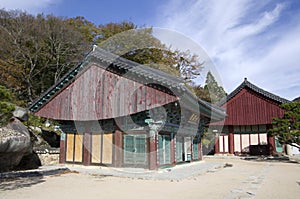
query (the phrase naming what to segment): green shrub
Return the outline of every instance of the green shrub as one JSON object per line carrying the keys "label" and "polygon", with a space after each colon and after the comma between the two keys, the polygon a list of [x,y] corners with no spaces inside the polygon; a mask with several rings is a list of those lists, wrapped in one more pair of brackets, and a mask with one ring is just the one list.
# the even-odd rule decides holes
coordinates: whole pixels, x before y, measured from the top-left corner
{"label": "green shrub", "polygon": [[13,111],[15,110],[15,106],[12,104],[10,103],[12,102],[14,98],[12,93],[7,89],[3,86],[0,86],[0,126],[2,126],[6,125],[13,115]]}

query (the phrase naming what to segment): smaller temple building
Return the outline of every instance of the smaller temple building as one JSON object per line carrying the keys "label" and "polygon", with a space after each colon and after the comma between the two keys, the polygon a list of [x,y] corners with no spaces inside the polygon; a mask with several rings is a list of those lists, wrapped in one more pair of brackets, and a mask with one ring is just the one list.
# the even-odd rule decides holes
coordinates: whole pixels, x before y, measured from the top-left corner
{"label": "smaller temple building", "polygon": [[272,128],[272,119],[278,117],[282,117],[285,111],[279,107],[283,103],[288,103],[289,101],[285,99],[264,90],[251,83],[245,78],[243,83],[239,86],[225,98],[219,102],[220,106],[226,109],[227,116],[223,121],[211,124],[211,126],[218,134],[215,146],[215,154],[232,154],[239,155],[243,154],[260,155],[268,155],[283,151],[281,146],[274,137],[268,136],[267,131]]}
{"label": "smaller temple building", "polygon": [[60,144],[60,163],[67,163],[89,165],[100,165],[116,167],[140,167],[150,169],[156,169],[161,166],[172,165],[182,162],[202,159],[201,136],[205,127],[211,122],[216,122],[224,119],[225,115],[224,110],[198,98],[185,86],[183,80],[155,69],[125,59],[105,51],[96,45],[83,61],[72,69],[54,85],[50,88],[39,98],[33,102],[29,109],[37,116],[48,118],[58,121],[62,132]]}

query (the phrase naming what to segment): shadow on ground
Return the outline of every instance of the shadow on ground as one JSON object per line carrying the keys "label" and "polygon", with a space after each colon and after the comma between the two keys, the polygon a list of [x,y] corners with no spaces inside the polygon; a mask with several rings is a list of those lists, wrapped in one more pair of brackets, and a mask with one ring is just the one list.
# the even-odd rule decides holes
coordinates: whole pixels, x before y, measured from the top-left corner
{"label": "shadow on ground", "polygon": [[44,177],[47,176],[59,176],[64,174],[73,173],[79,173],[75,171],[71,171],[67,168],[47,168],[49,169],[39,170],[34,170],[18,171],[12,172],[0,173],[0,191],[13,190],[26,187],[29,187],[46,181]]}
{"label": "shadow on ground", "polygon": [[45,182],[44,177],[42,176],[38,176],[34,177],[26,177],[14,178],[10,178],[0,179],[0,191],[13,190],[20,189],[18,188],[30,187],[30,186]]}
{"label": "shadow on ground", "polygon": [[288,157],[284,156],[280,156],[276,157],[271,156],[265,157],[267,156],[249,156],[251,157],[246,157],[242,159],[248,161],[265,162],[274,162],[289,163],[296,164],[300,163],[300,161],[291,159]]}

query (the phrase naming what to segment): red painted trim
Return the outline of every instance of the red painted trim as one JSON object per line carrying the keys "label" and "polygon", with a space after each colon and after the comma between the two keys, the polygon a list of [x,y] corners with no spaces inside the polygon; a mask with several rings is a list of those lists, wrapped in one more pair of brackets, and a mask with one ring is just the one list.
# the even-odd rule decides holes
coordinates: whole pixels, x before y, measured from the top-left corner
{"label": "red painted trim", "polygon": [[202,142],[199,142],[198,145],[198,159],[201,160],[203,159],[202,148]]}
{"label": "red painted trim", "polygon": [[155,170],[158,168],[158,164],[157,160],[158,162],[157,153],[158,153],[157,148],[157,136],[153,136],[155,137],[150,137],[149,140],[149,169],[151,170]]}
{"label": "red painted trim", "polygon": [[240,152],[241,154],[243,149],[242,146],[243,148],[242,143],[242,134],[240,134]]}
{"label": "red painted trim", "polygon": [[171,158],[171,164],[174,165],[176,164],[175,153],[175,137],[174,133],[171,133],[171,141],[170,145],[171,149],[169,150],[171,150],[171,154],[169,155],[171,155],[170,160]]}
{"label": "red painted trim", "polygon": [[248,137],[249,141],[249,147],[251,144],[251,134],[247,134],[249,135],[249,139]]}
{"label": "red painted trim", "polygon": [[223,153],[227,153],[225,151],[225,136],[223,134],[222,138],[223,136]]}
{"label": "red painted trim", "polygon": [[229,144],[228,143],[229,147],[229,154],[234,154],[234,139],[233,130],[234,132],[233,126],[229,126],[229,134],[228,138]]}
{"label": "red painted trim", "polygon": [[[219,144],[220,135],[219,134],[216,138],[215,145],[215,154],[216,154],[220,153]],[[202,141],[201,140],[201,142],[202,142]]]}

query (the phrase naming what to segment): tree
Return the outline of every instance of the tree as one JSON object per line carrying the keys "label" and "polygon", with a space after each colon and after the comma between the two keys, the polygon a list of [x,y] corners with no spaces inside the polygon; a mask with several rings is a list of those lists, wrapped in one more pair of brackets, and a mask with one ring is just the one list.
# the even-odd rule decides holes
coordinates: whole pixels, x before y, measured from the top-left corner
{"label": "tree", "polygon": [[285,110],[285,112],[282,118],[274,118],[273,121],[273,128],[268,131],[269,134],[277,137],[280,144],[288,144],[292,146],[297,147],[300,151],[300,102],[293,102],[289,103],[286,103],[279,106]]}
{"label": "tree", "polygon": [[13,100],[13,96],[11,92],[3,86],[0,86],[0,126],[2,126],[6,125],[13,115],[12,113],[15,109],[15,106],[9,103]]}
{"label": "tree", "polygon": [[10,11],[0,10],[0,74],[1,78],[0,83],[13,91],[19,99],[30,102],[55,83],[72,67],[79,62],[90,49],[92,44],[98,44],[101,48],[125,58],[163,71],[184,78],[187,84],[191,84],[192,80],[199,75],[202,68],[202,64],[198,62],[197,56],[193,55],[189,52],[182,52],[178,50],[171,50],[154,37],[152,33],[152,28],[139,28],[131,22],[112,23],[96,26],[82,17],[76,17],[71,19],[67,19],[50,15],[45,16],[41,14],[34,16],[21,11]]}
{"label": "tree", "polygon": [[96,42],[97,39],[99,42],[100,35],[100,31],[98,27],[96,25],[91,22],[87,20],[82,16],[76,16],[78,17],[66,19],[66,22],[73,27],[79,32],[83,35],[86,41],[89,46]]}
{"label": "tree", "polygon": [[50,71],[53,73],[53,82],[56,83],[69,69],[80,61],[83,57],[83,52],[90,48],[88,37],[82,34],[69,24],[69,21],[63,19],[63,18],[52,16],[54,15],[48,15],[45,19],[45,41],[46,47],[44,52],[47,56],[47,60],[45,60],[45,65],[44,67],[48,69],[47,74],[48,76]]}
{"label": "tree", "polygon": [[161,43],[161,41],[154,37],[152,33],[152,28],[137,28],[137,26],[130,22],[123,22],[119,23],[110,23],[103,26],[99,26],[99,35],[96,41],[101,48],[125,58],[163,71],[170,74],[181,77],[186,80],[186,83],[191,83],[193,79],[197,77],[202,69],[202,63],[198,62],[198,57],[188,51],[184,52],[177,50],[172,50]]}
{"label": "tree", "polygon": [[[14,87],[15,92],[19,98],[29,102],[38,96],[57,81],[61,76],[80,60],[82,59],[83,53],[87,47],[87,41],[83,35],[72,26],[69,22],[62,18],[50,15],[46,16],[39,14],[36,17],[21,11],[10,11],[0,10],[0,42],[1,46],[0,53],[1,64],[0,68],[2,75],[12,77],[4,82],[4,85],[10,85],[9,80],[17,79],[18,84],[23,85],[19,87]],[[19,71],[13,75],[11,71],[15,71]]]}
{"label": "tree", "polygon": [[204,88],[199,85],[193,86],[193,90],[196,96],[202,99],[212,103],[214,104],[218,102],[227,95],[223,87],[218,85],[218,84],[211,72],[209,71],[207,74]]}
{"label": "tree", "polygon": [[218,102],[227,95],[222,86],[219,86],[217,82],[211,72],[209,71],[207,74],[206,80],[206,84],[204,88],[204,89],[208,91],[210,95],[210,102],[214,104]]}
{"label": "tree", "polygon": [[204,89],[204,87],[200,85],[194,85],[192,88],[193,91],[195,95],[199,98],[208,102],[212,102],[211,101],[210,95],[207,89]]}
{"label": "tree", "polygon": [[300,97],[295,98],[293,101],[295,101],[296,103],[296,101],[300,102]]}

